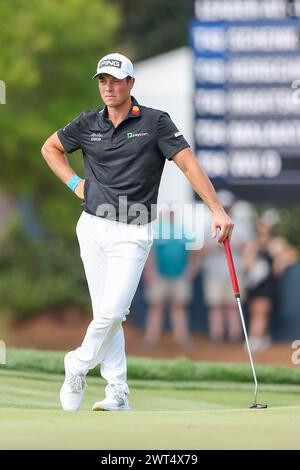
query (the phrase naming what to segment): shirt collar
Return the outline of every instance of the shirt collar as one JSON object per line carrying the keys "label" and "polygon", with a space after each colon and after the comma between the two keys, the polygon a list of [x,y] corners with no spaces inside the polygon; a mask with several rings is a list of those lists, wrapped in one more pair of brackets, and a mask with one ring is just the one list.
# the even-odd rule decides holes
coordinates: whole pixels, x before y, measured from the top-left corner
{"label": "shirt collar", "polygon": [[[124,119],[123,122],[127,120],[128,119],[135,118],[139,118],[142,114],[140,105],[139,104],[136,99],[132,96],[131,97],[132,105],[127,115]],[[108,118],[107,117],[107,106],[104,106],[106,107],[100,109],[98,112],[101,121],[104,121],[109,122]]]}

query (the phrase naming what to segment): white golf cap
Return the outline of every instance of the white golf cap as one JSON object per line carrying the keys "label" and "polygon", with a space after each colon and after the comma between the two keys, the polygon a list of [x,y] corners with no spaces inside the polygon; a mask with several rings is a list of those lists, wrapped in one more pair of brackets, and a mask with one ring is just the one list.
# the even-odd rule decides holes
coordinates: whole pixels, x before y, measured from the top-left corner
{"label": "white golf cap", "polygon": [[97,77],[101,74],[108,74],[113,76],[119,79],[123,79],[127,77],[127,76],[134,77],[134,71],[132,62],[125,56],[118,53],[112,53],[105,56],[98,62],[96,74],[92,77],[93,79]]}

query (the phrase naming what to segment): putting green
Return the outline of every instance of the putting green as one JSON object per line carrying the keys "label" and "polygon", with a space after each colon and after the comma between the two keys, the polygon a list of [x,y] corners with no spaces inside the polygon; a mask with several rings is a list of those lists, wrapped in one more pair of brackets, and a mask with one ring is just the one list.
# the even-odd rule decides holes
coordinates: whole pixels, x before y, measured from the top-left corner
{"label": "putting green", "polygon": [[94,377],[89,378],[82,408],[79,412],[68,413],[60,410],[58,395],[63,377],[55,374],[6,371],[0,371],[0,408],[1,434],[0,449],[299,449],[300,419],[300,398],[298,386],[287,386],[265,385],[258,399],[268,403],[268,410],[249,410],[248,407],[253,397],[253,388],[251,384],[178,382],[138,381],[130,382],[132,412],[89,412],[92,403],[103,396],[104,382]]}

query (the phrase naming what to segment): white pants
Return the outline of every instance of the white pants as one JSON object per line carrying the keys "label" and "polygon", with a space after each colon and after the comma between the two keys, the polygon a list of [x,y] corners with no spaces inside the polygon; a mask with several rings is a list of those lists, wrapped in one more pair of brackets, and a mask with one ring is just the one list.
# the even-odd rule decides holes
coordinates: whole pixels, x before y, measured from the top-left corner
{"label": "white pants", "polygon": [[125,344],[122,323],[125,320],[138,285],[142,271],[153,241],[153,236],[151,223],[144,225],[130,225],[91,215],[83,211],[77,223],[76,231],[80,247],[80,253],[83,263],[90,293],[93,312],[93,319],[87,329],[82,345],[75,350],[71,357],[69,367],[74,374],[85,374],[97,364],[101,364],[101,376],[110,383],[126,384],[127,378],[127,369],[125,351]]}

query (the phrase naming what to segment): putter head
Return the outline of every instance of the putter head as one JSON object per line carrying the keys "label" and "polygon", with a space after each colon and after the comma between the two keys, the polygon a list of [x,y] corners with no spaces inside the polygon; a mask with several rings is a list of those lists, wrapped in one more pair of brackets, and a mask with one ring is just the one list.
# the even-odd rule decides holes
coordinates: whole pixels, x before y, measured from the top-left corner
{"label": "putter head", "polygon": [[267,408],[267,404],[262,404],[253,402],[249,407],[251,409],[265,409]]}

